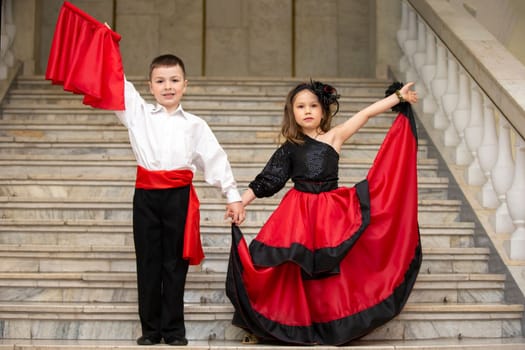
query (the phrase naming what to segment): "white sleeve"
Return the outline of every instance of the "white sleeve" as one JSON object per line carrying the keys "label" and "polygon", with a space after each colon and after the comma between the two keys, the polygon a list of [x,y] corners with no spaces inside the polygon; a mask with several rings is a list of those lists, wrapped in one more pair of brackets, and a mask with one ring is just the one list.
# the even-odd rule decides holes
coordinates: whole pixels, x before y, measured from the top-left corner
{"label": "white sleeve", "polygon": [[226,153],[220,145],[212,131],[206,123],[201,123],[200,137],[197,141],[195,160],[196,168],[203,172],[205,181],[211,185],[220,188],[222,192],[227,198],[227,203],[241,201],[241,197]]}
{"label": "white sleeve", "polygon": [[132,125],[133,119],[142,114],[145,108],[146,103],[134,86],[133,84],[125,79],[124,86],[125,107],[125,111],[117,111],[115,112],[122,124],[128,128]]}

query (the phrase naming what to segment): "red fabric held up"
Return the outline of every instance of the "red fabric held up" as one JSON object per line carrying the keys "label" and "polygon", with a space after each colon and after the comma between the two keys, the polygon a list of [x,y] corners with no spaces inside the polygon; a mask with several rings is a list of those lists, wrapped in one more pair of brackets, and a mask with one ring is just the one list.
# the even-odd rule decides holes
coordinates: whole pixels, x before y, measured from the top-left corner
{"label": "red fabric held up", "polygon": [[57,22],[49,56],[45,77],[54,84],[63,85],[65,91],[84,95],[83,103],[96,108],[108,110],[124,110],[124,76],[119,44],[121,36],[83,11],[66,1],[61,8]]}

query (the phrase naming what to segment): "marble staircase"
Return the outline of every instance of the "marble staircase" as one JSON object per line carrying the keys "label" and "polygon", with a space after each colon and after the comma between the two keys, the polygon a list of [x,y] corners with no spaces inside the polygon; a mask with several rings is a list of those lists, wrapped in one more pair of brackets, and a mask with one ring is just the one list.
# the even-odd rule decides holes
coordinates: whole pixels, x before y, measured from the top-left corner
{"label": "marble staircase", "polygon": [[[112,113],[89,108],[81,104],[81,97],[67,93],[40,77],[17,79],[0,107],[0,350],[75,349],[131,349],[140,333],[137,314],[134,253],[131,232],[131,209],[135,164],[125,130]],[[523,305],[508,299],[507,290],[512,283],[510,276],[494,266],[496,260],[490,247],[478,246],[480,228],[465,212],[465,201],[450,195],[451,181],[422,129],[419,144],[419,213],[424,259],[418,281],[407,305],[399,316],[354,344],[351,348],[382,349],[470,349],[525,349]],[[229,155],[240,188],[244,189],[275,149],[285,95],[298,81],[291,79],[198,79],[191,79],[183,104],[185,109],[206,119]],[[195,183],[201,202],[201,226],[206,258],[202,265],[190,269],[185,296],[187,328],[191,348],[234,349],[246,347],[238,342],[244,333],[231,325],[232,309],[223,289],[230,241],[229,224],[223,220],[224,198],[197,175]],[[393,112],[373,118],[343,149],[339,183],[350,186],[364,177],[393,118]],[[336,123],[384,94],[388,82],[375,80],[332,80],[341,95],[341,108]],[[286,189],[273,198],[256,200],[248,209],[248,218],[242,229],[250,239],[275,207]],[[147,85],[136,76],[137,87],[147,96]]]}

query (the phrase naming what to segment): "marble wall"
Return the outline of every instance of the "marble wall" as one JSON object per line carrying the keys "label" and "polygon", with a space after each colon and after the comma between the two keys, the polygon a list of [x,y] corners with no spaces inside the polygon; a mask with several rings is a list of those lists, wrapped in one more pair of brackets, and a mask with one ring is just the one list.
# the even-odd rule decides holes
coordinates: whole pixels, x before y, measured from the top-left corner
{"label": "marble wall", "polygon": [[[189,76],[239,76],[358,77],[385,77],[390,54],[398,49],[394,39],[400,18],[398,0],[161,0],[150,1],[138,0],[69,0],[74,4],[102,22],[107,22],[123,36],[120,43],[126,75],[145,76],[150,61],[156,55],[169,52],[177,54],[185,60]],[[41,74],[45,71],[49,49],[62,0],[19,0],[14,2],[15,20],[21,25],[34,24],[19,34],[15,49],[25,63],[24,74]],[[26,9],[33,9],[28,15]]]}
{"label": "marble wall", "polygon": [[292,67],[292,1],[274,0],[251,1],[241,0],[207,0],[206,5],[206,17],[205,64],[203,73],[208,76],[290,76]]}

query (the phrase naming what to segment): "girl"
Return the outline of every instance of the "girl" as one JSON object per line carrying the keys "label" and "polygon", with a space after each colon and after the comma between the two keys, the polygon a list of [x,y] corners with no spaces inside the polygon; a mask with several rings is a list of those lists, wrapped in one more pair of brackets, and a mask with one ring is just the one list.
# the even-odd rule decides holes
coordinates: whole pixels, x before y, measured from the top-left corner
{"label": "girl", "polygon": [[[294,184],[248,247],[238,227],[232,224],[232,245],[226,284],[227,294],[235,308],[233,323],[249,332],[246,341],[273,340],[299,344],[321,344],[340,345],[362,336],[396,316],[405,304],[415,282],[421,262],[421,251],[417,218],[417,176],[416,167],[417,141],[415,125],[410,104],[417,102],[417,93],[410,90],[413,84],[394,83],[387,91],[387,96],[360,111],[343,123],[332,128],[330,124],[339,107],[337,91],[329,85],[314,81],[298,85],[288,94],[281,131],[286,140],[272,156],[260,174],[256,176],[242,196],[243,205],[247,207],[255,198],[272,196],[284,187],[289,178]],[[338,163],[343,143],[361,128],[370,118],[391,109],[400,112],[387,135],[366,178],[351,188],[338,186]]]}

